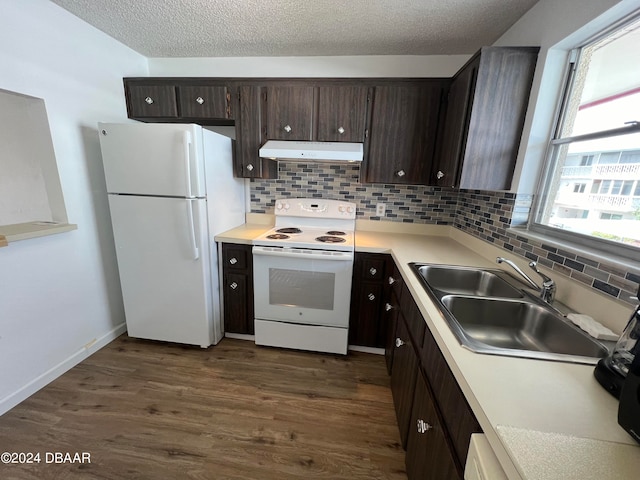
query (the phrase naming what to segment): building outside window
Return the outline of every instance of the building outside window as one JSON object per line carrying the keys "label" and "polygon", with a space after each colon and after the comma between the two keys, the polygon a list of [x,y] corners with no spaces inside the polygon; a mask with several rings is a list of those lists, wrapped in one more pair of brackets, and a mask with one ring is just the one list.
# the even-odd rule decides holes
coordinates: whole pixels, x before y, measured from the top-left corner
{"label": "building outside window", "polygon": [[640,253],[640,47],[640,19],[636,17],[633,21],[617,26],[574,52],[569,69],[568,79],[555,135],[551,142],[549,163],[540,202],[531,228],[570,238],[577,242],[637,258]]}

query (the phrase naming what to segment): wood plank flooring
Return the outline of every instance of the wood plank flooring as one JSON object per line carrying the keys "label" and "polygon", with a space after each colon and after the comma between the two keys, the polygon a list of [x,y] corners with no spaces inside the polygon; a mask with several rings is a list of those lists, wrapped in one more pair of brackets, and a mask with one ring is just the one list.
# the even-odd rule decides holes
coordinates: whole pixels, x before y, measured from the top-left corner
{"label": "wood plank flooring", "polygon": [[[0,464],[0,478],[5,480],[82,479],[381,479],[406,480],[404,460],[383,356],[354,352],[344,356],[259,347],[248,341],[228,339],[208,349],[137,340],[123,335],[0,418],[0,451],[41,453],[41,463],[28,465]],[[46,463],[45,452],[90,452],[91,463],[62,464]]]}

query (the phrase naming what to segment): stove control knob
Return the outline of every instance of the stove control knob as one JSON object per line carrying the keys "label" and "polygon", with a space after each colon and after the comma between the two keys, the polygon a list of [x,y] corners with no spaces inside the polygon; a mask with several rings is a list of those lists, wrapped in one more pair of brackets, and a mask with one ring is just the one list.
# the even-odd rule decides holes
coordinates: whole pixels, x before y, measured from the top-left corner
{"label": "stove control knob", "polygon": [[278,210],[282,210],[283,206],[284,205],[280,202],[278,202],[276,203],[276,207]]}
{"label": "stove control knob", "polygon": [[347,212],[349,213],[353,213],[354,210],[353,207],[349,206],[347,208]]}
{"label": "stove control knob", "polygon": [[340,213],[344,213],[345,211],[345,207],[341,205],[341,206],[338,207],[338,209]]}
{"label": "stove control knob", "polygon": [[289,210],[290,206],[288,203],[284,203],[284,208],[285,210]]}

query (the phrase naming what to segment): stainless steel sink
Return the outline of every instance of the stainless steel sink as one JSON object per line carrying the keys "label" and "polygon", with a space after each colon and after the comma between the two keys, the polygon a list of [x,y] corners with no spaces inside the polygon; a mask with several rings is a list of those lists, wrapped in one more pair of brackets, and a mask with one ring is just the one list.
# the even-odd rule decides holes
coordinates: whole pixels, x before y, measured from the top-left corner
{"label": "stainless steel sink", "polygon": [[506,281],[503,277],[509,275],[501,270],[483,270],[464,267],[431,265],[419,265],[416,273],[432,288],[445,294],[456,294],[489,297],[523,298],[523,292]]}
{"label": "stainless steel sink", "polygon": [[411,263],[411,267],[420,280],[427,293],[435,300],[450,328],[464,347],[478,353],[533,358],[578,363],[594,364],[608,353],[608,348],[575,326],[556,310],[533,294],[520,282],[505,271],[493,269]]}

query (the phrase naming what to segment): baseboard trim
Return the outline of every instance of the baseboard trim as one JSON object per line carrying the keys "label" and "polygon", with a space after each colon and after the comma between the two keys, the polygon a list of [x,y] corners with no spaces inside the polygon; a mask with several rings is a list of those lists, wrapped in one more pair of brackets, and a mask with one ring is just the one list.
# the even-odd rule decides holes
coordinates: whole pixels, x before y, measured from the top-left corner
{"label": "baseboard trim", "polygon": [[123,321],[123,323],[114,328],[98,339],[93,339],[76,352],[41,375],[37,377],[19,389],[0,400],[0,415],[2,415],[66,372],[88,357],[108,344],[126,331],[126,325]]}

